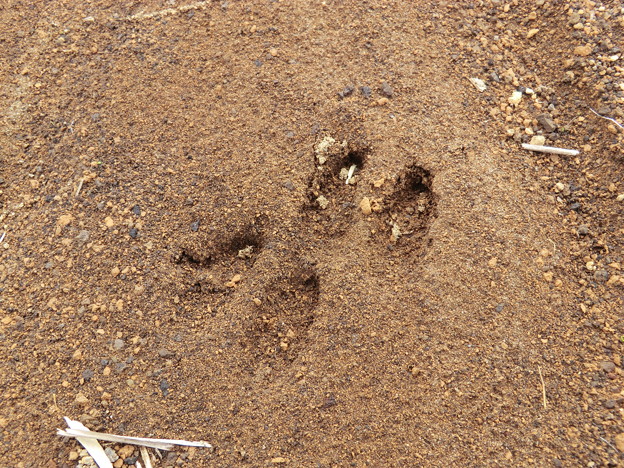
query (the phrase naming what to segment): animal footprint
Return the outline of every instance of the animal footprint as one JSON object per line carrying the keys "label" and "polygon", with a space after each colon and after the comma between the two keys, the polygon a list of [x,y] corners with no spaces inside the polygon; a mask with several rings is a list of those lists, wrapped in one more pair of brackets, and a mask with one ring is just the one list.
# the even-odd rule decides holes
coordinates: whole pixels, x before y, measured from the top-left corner
{"label": "animal footprint", "polygon": [[354,199],[355,189],[365,164],[369,149],[365,144],[347,140],[339,141],[330,136],[325,136],[315,146],[315,158],[316,168],[308,184],[307,199],[304,205],[304,213],[314,224],[314,228],[321,235],[332,237],[342,235],[354,220]]}

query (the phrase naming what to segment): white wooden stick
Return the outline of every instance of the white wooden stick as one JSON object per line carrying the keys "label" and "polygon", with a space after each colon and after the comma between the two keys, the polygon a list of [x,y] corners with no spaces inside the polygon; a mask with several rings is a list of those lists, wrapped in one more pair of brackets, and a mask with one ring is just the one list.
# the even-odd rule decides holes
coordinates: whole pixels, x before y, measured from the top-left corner
{"label": "white wooden stick", "polygon": [[148,449],[143,446],[142,445],[139,449],[142,457],[146,466],[144,467],[147,468],[153,468],[149,454],[147,450]]}
{"label": "white wooden stick", "polygon": [[577,150],[566,149],[539,145],[534,145],[523,143],[521,147],[527,150],[545,153],[562,155],[571,156],[575,156],[581,153]]}
{"label": "white wooden stick", "polygon": [[213,448],[209,443],[202,441],[195,442],[191,441],[171,439],[161,439],[121,436],[105,433],[91,431],[79,422],[66,417],[65,419],[69,428],[65,430],[57,429],[57,435],[79,438],[92,439],[143,446],[164,450],[172,450],[175,445],[200,447]]}
{"label": "white wooden stick", "polygon": [[[114,468],[104,450],[97,440],[89,437],[75,437],[78,441],[87,451],[97,464],[99,468]],[[66,423],[71,429],[67,430],[78,430],[90,432],[83,424],[78,421],[75,421],[65,417]]]}
{"label": "white wooden stick", "polygon": [[596,115],[604,119],[609,120],[616,124],[619,127],[624,130],[624,126],[623,126],[618,122],[614,119],[609,117],[604,116],[595,111],[594,109],[590,108],[591,111]]}

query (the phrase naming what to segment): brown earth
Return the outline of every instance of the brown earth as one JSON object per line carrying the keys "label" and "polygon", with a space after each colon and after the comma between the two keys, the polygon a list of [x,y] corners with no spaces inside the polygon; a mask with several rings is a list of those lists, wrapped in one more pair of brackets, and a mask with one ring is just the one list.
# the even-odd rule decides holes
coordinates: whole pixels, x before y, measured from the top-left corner
{"label": "brown earth", "polygon": [[[215,450],[182,448],[154,460],[154,466],[621,466],[624,447],[624,390],[622,386],[624,198],[622,132],[624,88],[620,54],[624,16],[619,2],[497,1],[209,1],[6,1],[0,8],[1,30],[0,234],[6,232],[0,246],[0,466],[91,467],[77,442],[54,434],[66,415],[96,430],[118,434],[210,441]],[[544,155],[520,149],[535,133],[546,136],[546,144],[582,150],[577,157]],[[139,452],[109,443],[122,457],[115,467],[131,465]],[[489,87],[481,94],[468,79],[482,78]],[[524,93],[518,106],[507,102],[517,89]],[[589,107],[616,121],[598,118]]]}

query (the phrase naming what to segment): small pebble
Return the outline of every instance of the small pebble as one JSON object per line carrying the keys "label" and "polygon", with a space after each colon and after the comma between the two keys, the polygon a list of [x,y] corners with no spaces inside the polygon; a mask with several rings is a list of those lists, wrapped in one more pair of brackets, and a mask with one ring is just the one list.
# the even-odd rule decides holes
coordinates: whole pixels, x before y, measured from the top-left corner
{"label": "small pebble", "polygon": [[588,235],[589,231],[589,230],[588,226],[584,225],[580,225],[577,230],[578,235],[583,236],[584,236]]}
{"label": "small pebble", "polygon": [[162,348],[158,350],[158,355],[162,358],[170,358],[174,356],[174,353],[165,348]]}
{"label": "small pebble", "polygon": [[363,214],[369,216],[372,212],[372,210],[369,198],[368,197],[364,197],[361,201],[359,205],[360,209],[362,210]]}
{"label": "small pebble", "polygon": [[600,369],[605,372],[608,373],[614,372],[616,367],[614,363],[610,361],[602,361],[600,364]]}
{"label": "small pebble", "polygon": [[134,205],[132,209],[133,214],[140,216],[141,212],[139,205]]}
{"label": "small pebble", "polygon": [[191,229],[193,232],[197,232],[199,229],[200,221],[193,221],[195,222],[191,223]]}
{"label": "small pebble", "polygon": [[94,371],[90,369],[87,369],[82,372],[82,378],[87,382],[91,380],[94,376]]}
{"label": "small pebble", "polygon": [[606,282],[609,278],[609,274],[606,270],[602,269],[594,271],[594,280],[598,282]]}
{"label": "small pebble", "polygon": [[394,93],[393,89],[388,83],[384,81],[381,86],[381,93],[385,96],[389,98],[393,97]]}
{"label": "small pebble", "polygon": [[132,228],[129,230],[129,234],[131,238],[136,238],[138,235],[138,230],[136,228]]}
{"label": "small pebble", "polygon": [[117,350],[121,350],[125,345],[125,344],[124,340],[120,339],[115,339],[113,343],[113,349]]}
{"label": "small pebble", "polygon": [[119,459],[119,457],[116,452],[111,448],[113,447],[107,447],[103,450],[106,454],[111,463],[113,463]]}
{"label": "small pebble", "polygon": [[85,230],[81,230],[77,236],[76,235],[76,240],[78,240],[80,242],[87,242],[89,239],[90,235],[89,231]]}
{"label": "small pebble", "polygon": [[349,85],[350,86],[346,86],[342,91],[341,90],[338,94],[341,99],[343,99],[349,96],[353,93],[354,89],[354,87]]}
{"label": "small pebble", "polygon": [[370,87],[368,86],[361,86],[360,89],[360,91],[365,98],[370,98],[372,94],[372,91]]}

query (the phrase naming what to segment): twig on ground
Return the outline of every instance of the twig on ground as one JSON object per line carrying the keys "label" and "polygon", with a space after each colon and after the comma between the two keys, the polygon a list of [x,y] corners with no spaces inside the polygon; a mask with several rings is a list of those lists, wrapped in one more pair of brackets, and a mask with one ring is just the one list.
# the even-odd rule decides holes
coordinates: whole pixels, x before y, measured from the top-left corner
{"label": "twig on ground", "polygon": [[143,446],[165,450],[173,450],[175,445],[213,448],[209,443],[202,441],[191,441],[171,439],[161,439],[121,436],[111,434],[92,431],[83,426],[72,427],[71,424],[77,422],[65,417],[69,428],[65,430],[58,429],[57,434],[62,436],[73,437],[82,439],[99,440]]}
{"label": "twig on ground", "polygon": [[590,108],[589,108],[594,114],[601,118],[611,121],[617,125],[620,129],[624,130],[624,126],[618,122],[614,119],[609,117],[604,116],[595,111],[594,109]]}
{"label": "twig on ground", "polygon": [[146,448],[142,446],[138,448],[140,449],[141,456],[145,464],[145,468],[153,468],[149,454]]}
{"label": "twig on ground", "polygon": [[84,182],[84,178],[81,178],[78,184],[78,186],[75,193],[75,197],[78,197],[82,188]]}
{"label": "twig on ground", "polygon": [[554,147],[545,146],[539,145],[534,145],[523,143],[522,148],[532,151],[540,152],[545,153],[562,155],[571,156],[575,156],[581,153],[577,150],[573,150]]}
{"label": "twig on ground", "polygon": [[619,450],[607,440],[604,438],[600,436],[599,435],[599,439],[604,442],[612,448],[618,452],[619,452]]}
{"label": "twig on ground", "polygon": [[542,389],[543,403],[544,409],[547,409],[547,401],[545,385],[541,369],[542,368],[538,366],[538,370],[541,382]]}

